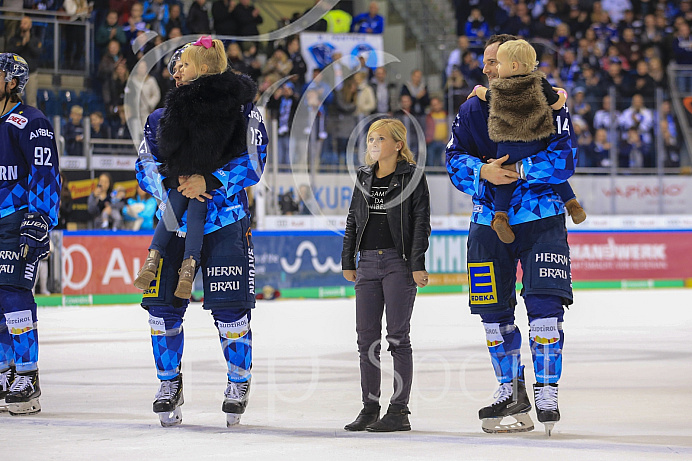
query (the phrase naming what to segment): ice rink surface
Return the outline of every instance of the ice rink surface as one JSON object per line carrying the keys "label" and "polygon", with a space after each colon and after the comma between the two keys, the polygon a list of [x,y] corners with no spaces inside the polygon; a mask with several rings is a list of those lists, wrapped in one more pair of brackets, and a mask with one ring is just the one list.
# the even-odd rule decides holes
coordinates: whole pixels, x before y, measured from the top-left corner
{"label": "ice rink surface", "polygon": [[[565,316],[564,374],[560,383],[559,403],[562,419],[548,439],[532,411],[536,430],[511,436],[483,434],[477,415],[478,408],[491,403],[496,384],[479,319],[469,314],[466,295],[417,297],[412,324],[415,375],[410,406],[413,431],[393,434],[349,433],[342,429],[361,409],[353,299],[260,301],[253,313],[254,363],[250,405],[239,426],[227,430],[221,404],[226,381],[225,364],[211,316],[197,304],[190,305],[185,322],[186,345],[183,363],[184,386],[183,425],[164,429],[150,408],[158,386],[151,351],[147,313],[136,305],[39,309],[40,361],[43,412],[22,418],[0,413],[0,458],[32,460],[133,459],[364,460],[688,460],[692,459],[692,430],[689,422],[692,411],[692,290],[631,290],[623,291],[576,291],[575,304]],[[527,388],[533,383],[524,304],[517,308],[517,322],[524,336],[523,361],[527,366]],[[391,357],[383,348],[383,405],[391,395]]]}

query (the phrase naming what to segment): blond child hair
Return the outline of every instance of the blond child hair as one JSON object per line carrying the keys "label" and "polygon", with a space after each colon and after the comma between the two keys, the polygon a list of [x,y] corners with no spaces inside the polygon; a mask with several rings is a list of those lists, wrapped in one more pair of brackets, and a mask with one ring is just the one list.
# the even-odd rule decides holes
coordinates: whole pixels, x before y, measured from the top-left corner
{"label": "blond child hair", "polygon": [[[405,160],[409,163],[415,163],[413,155],[407,143],[407,131],[403,123],[397,119],[391,119],[387,118],[378,120],[372,123],[368,131],[367,139],[372,132],[386,129],[395,142],[402,142],[402,147],[398,152],[398,157],[396,161]],[[374,165],[376,161],[371,157],[369,149],[366,151],[365,162],[368,165]]]}
{"label": "blond child hair", "polygon": [[498,48],[499,52],[501,48],[505,54],[506,53],[508,61],[512,63],[516,62],[519,67],[515,70],[513,67],[513,73],[522,74],[528,74],[534,71],[534,70],[538,64],[536,52],[532,45],[522,39],[508,41],[502,44]]}
{"label": "blond child hair", "polygon": [[210,48],[200,45],[196,43],[185,48],[181,55],[181,60],[188,61],[194,65],[198,73],[198,77],[204,75],[220,74],[226,71],[228,67],[228,62],[224,46],[222,40],[214,39]]}

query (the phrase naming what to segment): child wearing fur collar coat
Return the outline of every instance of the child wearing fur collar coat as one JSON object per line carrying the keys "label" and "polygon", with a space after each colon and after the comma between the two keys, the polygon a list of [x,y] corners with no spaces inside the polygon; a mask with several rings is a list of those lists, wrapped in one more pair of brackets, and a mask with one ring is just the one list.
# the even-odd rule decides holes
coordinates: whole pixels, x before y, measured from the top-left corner
{"label": "child wearing fur collar coat", "polygon": [[[560,110],[568,97],[564,89],[553,88],[542,73],[533,71],[537,63],[535,49],[526,40],[513,40],[500,45],[497,54],[497,67],[498,77],[490,82],[490,90],[482,86],[477,86],[469,97],[476,96],[489,102],[488,132],[490,139],[498,144],[497,158],[508,156],[504,163],[521,165],[521,160],[546,149],[544,139],[555,132],[553,110]],[[515,237],[510,225],[507,214],[511,198],[515,188],[515,184],[497,185],[494,202],[495,212],[491,225],[503,243],[512,243]],[[559,184],[552,184],[553,189],[563,201],[575,225],[584,222],[586,215],[567,180],[566,181]]]}

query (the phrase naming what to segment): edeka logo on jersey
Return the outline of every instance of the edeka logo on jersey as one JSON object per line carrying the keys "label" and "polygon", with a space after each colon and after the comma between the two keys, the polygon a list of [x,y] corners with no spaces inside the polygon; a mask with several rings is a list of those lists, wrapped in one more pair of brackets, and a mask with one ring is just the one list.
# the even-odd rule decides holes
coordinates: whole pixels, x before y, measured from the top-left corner
{"label": "edeka logo on jersey", "polygon": [[494,304],[498,302],[497,293],[497,289],[493,262],[481,262],[479,263],[468,263],[469,289],[471,304]]}
{"label": "edeka logo on jersey", "polygon": [[159,264],[157,270],[155,279],[153,280],[148,288],[143,291],[143,297],[155,298],[159,296],[160,280],[163,263],[163,257],[159,259]]}
{"label": "edeka logo on jersey", "polygon": [[504,340],[500,331],[500,323],[483,323],[486,334],[487,347],[494,347],[503,344]]}
{"label": "edeka logo on jersey", "polygon": [[33,329],[33,320],[31,310],[24,310],[22,311],[5,313],[6,325],[11,335],[20,335]]}
{"label": "edeka logo on jersey", "polygon": [[234,322],[226,323],[219,322],[217,323],[220,336],[227,339],[236,339],[240,338],[244,336],[248,333],[249,329],[249,322],[246,314],[244,317]]}
{"label": "edeka logo on jersey", "polygon": [[559,334],[557,318],[552,318],[536,319],[530,322],[530,338],[537,343],[545,345],[557,343],[559,340]]}
{"label": "edeka logo on jersey", "polygon": [[150,315],[149,318],[149,323],[151,331],[151,336],[164,336],[166,331],[164,318],[157,317]]}

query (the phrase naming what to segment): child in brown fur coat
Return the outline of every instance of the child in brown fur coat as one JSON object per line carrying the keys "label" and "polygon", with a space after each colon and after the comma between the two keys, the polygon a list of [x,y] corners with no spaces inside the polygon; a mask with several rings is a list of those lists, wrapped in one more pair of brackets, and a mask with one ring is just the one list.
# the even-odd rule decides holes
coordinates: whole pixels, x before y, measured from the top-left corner
{"label": "child in brown fur coat", "polygon": [[[488,129],[490,139],[498,143],[497,158],[510,155],[506,163],[516,163],[545,149],[545,138],[555,133],[553,110],[561,109],[567,98],[565,91],[560,89],[556,92],[541,73],[533,72],[536,64],[536,52],[530,44],[523,40],[514,40],[502,44],[497,51],[497,69],[499,78],[492,81],[490,85],[491,92],[485,87],[477,86],[471,96],[475,95],[484,100],[490,101]],[[497,185],[494,202],[495,212],[491,225],[503,243],[511,243],[515,239],[507,215],[515,184]],[[586,215],[567,180],[566,181],[559,184],[552,184],[553,189],[563,201],[575,225],[584,222]]]}

